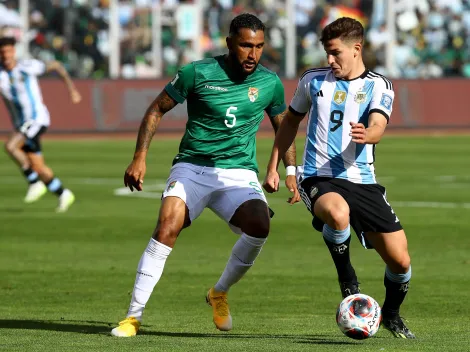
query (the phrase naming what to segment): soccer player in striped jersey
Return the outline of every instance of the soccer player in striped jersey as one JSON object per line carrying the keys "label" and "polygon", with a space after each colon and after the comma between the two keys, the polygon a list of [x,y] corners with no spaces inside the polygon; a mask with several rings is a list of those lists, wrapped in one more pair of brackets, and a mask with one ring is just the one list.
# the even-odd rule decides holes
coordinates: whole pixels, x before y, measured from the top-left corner
{"label": "soccer player in striped jersey", "polygon": [[15,38],[3,37],[0,41],[0,91],[12,121],[15,130],[11,135],[5,145],[6,151],[22,170],[25,177],[30,184],[24,201],[29,204],[41,198],[48,190],[58,196],[59,202],[56,212],[66,212],[75,199],[74,194],[68,189],[64,188],[59,178],[55,177],[53,172],[45,163],[41,150],[40,137],[47,129],[50,123],[49,111],[43,102],[40,88],[37,77],[47,72],[56,71],[64,80],[69,91],[72,102],[77,103],[81,101],[81,96],[74,86],[68,74],[62,65],[56,61],[46,64],[37,60],[16,60]]}
{"label": "soccer player in striped jersey", "polygon": [[351,225],[365,247],[375,249],[383,259],[386,265],[384,280],[386,295],[382,309],[383,315],[383,326],[392,332],[396,337],[407,338],[415,337],[406,326],[399,314],[399,309],[407,293],[411,274],[410,258],[407,247],[407,239],[399,220],[387,200],[385,188],[377,183],[374,170],[375,146],[380,141],[391,116],[394,93],[392,83],[386,78],[365,68],[361,53],[364,38],[362,24],[350,18],[341,18],[324,27],[321,38],[330,67],[308,70],[302,75],[286,116],[276,136],[264,186],[268,192],[277,191],[279,182],[277,171],[279,160],[295,138],[300,122],[308,114],[307,136],[302,166],[297,169],[299,191],[304,202],[313,216],[312,226],[322,233],[335,264],[343,297],[360,292],[356,274],[351,264],[349,250]]}

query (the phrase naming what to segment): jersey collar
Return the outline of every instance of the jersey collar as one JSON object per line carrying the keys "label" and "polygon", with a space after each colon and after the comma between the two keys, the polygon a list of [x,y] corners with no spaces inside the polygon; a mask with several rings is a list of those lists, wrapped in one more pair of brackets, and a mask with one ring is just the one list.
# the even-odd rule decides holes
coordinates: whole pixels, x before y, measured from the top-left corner
{"label": "jersey collar", "polygon": [[369,70],[366,68],[364,72],[359,76],[355,78],[351,79],[348,80],[348,79],[337,78],[335,77],[337,80],[346,81],[348,82],[353,81],[358,79],[362,79],[366,78],[367,74],[368,76]]}

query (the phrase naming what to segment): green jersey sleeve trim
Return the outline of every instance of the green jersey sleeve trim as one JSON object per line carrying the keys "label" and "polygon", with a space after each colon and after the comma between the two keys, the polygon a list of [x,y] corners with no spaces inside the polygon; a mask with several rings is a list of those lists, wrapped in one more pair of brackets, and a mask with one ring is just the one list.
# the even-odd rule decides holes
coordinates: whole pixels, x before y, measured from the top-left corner
{"label": "green jersey sleeve trim", "polygon": [[269,111],[268,116],[272,118],[278,115],[286,110],[286,104],[284,103],[281,105],[273,108]]}
{"label": "green jersey sleeve trim", "polygon": [[195,68],[192,62],[189,64],[184,66],[179,69],[173,80],[166,85],[165,89],[170,96],[179,103],[182,104],[187,98],[194,88],[195,84]]}
{"label": "green jersey sleeve trim", "polygon": [[183,98],[171,84],[171,82],[165,86],[165,90],[171,98],[173,98],[176,102],[180,104],[184,103],[185,99],[186,98]]}

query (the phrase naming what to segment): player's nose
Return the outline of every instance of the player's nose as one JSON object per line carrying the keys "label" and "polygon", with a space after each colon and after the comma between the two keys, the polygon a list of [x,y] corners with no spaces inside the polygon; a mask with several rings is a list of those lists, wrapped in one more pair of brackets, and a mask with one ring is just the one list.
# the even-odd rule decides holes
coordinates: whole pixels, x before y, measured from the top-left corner
{"label": "player's nose", "polygon": [[249,51],[248,58],[252,60],[256,60],[256,48],[251,48],[253,49]]}

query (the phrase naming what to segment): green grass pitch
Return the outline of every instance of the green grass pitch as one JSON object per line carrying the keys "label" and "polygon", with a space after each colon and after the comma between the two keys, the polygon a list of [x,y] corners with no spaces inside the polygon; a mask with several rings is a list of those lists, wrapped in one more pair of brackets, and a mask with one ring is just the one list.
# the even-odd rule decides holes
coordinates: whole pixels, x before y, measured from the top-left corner
{"label": "green grass pitch", "polygon": [[[208,210],[181,235],[147,307],[142,333],[135,338],[117,339],[109,336],[109,332],[125,315],[134,281],[137,263],[155,225],[160,202],[159,196],[179,141],[154,139],[148,158],[144,197],[122,196],[122,176],[133,154],[134,140],[83,140],[71,141],[45,140],[44,150],[47,161],[61,180],[76,193],[77,201],[67,214],[54,213],[57,199],[49,194],[35,204],[25,205],[22,201],[26,191],[26,183],[17,169],[3,152],[0,156],[0,351],[239,351],[470,351],[470,178],[469,169],[470,137],[410,137],[386,136],[376,150],[378,179],[388,189],[388,198],[407,232],[413,268],[413,276],[408,296],[402,308],[402,314],[417,337],[416,341],[396,340],[382,328],[374,338],[359,342],[344,337],[335,324],[335,310],[341,300],[333,263],[320,235],[311,228],[309,214],[303,204],[287,205],[287,189],[268,197],[275,214],[269,240],[251,271],[230,292],[229,300],[235,327],[230,333],[219,333],[212,324],[211,310],[204,301],[204,294],[217,280],[224,267],[236,238],[222,221]],[[363,250],[354,235],[352,257],[363,291],[382,303],[384,294],[383,281],[384,265],[375,252]],[[272,139],[260,139],[258,143],[258,158],[262,179],[272,143]],[[299,162],[302,153],[299,145]]]}

